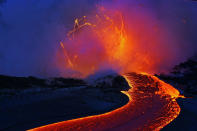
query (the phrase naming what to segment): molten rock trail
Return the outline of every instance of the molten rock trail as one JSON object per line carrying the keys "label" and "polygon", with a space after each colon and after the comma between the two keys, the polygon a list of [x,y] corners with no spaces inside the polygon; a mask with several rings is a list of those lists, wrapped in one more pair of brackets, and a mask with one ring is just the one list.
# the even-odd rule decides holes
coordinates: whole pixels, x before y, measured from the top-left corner
{"label": "molten rock trail", "polygon": [[130,73],[123,76],[125,77],[131,88],[127,91],[121,91],[129,97],[129,102],[125,106],[104,114],[75,119],[47,125],[29,130],[32,131],[46,131],[44,130],[50,131],[54,130],[63,131],[74,131],[72,130],[85,131],[92,130],[97,131],[110,130],[114,131],[115,130],[119,131],[122,130],[126,131],[137,130],[159,130],[168,124],[178,116],[180,112],[180,108],[176,101],[179,96],[179,91],[164,82],[153,76],[148,75],[146,74],[142,74]]}

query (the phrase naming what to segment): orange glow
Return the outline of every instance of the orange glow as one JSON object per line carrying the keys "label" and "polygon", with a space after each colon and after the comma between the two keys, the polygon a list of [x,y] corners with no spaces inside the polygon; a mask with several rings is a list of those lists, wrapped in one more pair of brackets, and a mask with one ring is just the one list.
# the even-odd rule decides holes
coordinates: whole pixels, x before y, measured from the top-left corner
{"label": "orange glow", "polygon": [[[100,115],[92,116],[66,121],[44,126],[39,128],[31,129],[34,130],[83,130],[81,131],[90,130],[128,130],[159,130],[168,124],[178,116],[180,112],[180,108],[176,101],[176,98],[182,97],[178,91],[170,85],[149,74],[162,70],[162,65],[168,63],[168,59],[173,57],[167,47],[163,46],[165,42],[167,42],[163,28],[158,26],[151,28],[152,26],[151,22],[155,20],[151,16],[147,19],[146,17],[135,20],[136,16],[132,17],[136,22],[132,22],[126,18],[125,18],[121,11],[107,10],[103,7],[99,7],[96,15],[92,16],[84,16],[80,19],[76,19],[72,30],[67,33],[67,38],[62,42],[60,42],[62,52],[57,52],[65,59],[58,59],[58,63],[63,66],[64,69],[73,71],[78,73],[80,77],[85,77],[103,69],[111,68],[121,74],[124,74],[128,72],[138,72],[123,75],[129,84],[131,88],[129,91],[123,91],[122,93],[126,94],[129,98],[129,103],[119,109]],[[140,73],[142,72],[148,72],[146,73]]]}
{"label": "orange glow", "polygon": [[[125,20],[124,15],[119,11],[109,10],[99,7],[96,16],[84,16],[80,19],[76,19],[73,29],[67,33],[67,39],[60,43],[63,49],[64,50],[69,50],[69,52],[64,51],[62,56],[66,56],[66,59],[64,59],[67,63],[65,67],[67,69],[71,69],[80,73],[83,78],[98,71],[101,69],[108,67],[120,73],[133,72],[144,72],[153,73],[159,69],[163,62],[167,60],[162,53],[157,50],[157,46],[161,46],[157,43],[160,43],[160,37],[156,34],[162,34],[157,32],[161,28],[157,27],[157,31],[153,31],[154,35],[146,31],[148,27],[141,27],[139,26],[137,30],[134,24],[130,24],[135,27],[131,30],[128,26],[127,20]],[[166,51],[164,47],[159,47],[162,48],[166,54]],[[57,63],[63,63],[58,61]],[[65,45],[65,48],[62,46]],[[148,21],[145,22],[148,23]]]}
{"label": "orange glow", "polygon": [[[177,98],[179,94],[178,90],[175,89],[169,85],[155,77],[150,75],[146,75],[133,73],[131,73],[124,75],[125,78],[131,87],[132,88],[128,91],[121,92],[128,96],[129,102],[124,106],[120,108],[104,114],[75,119],[56,123],[29,130],[32,131],[51,131],[55,130],[64,131],[83,131],[96,130],[100,131],[109,130],[107,131],[122,130],[126,131],[135,130],[159,130],[168,124],[178,116],[180,112],[180,108],[175,99]],[[167,92],[166,88],[169,88]]]}

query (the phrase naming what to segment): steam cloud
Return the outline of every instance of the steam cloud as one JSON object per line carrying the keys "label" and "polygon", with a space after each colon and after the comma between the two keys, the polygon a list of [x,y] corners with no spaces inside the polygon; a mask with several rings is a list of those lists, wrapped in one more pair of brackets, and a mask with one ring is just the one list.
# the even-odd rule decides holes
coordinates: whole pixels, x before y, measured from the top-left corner
{"label": "steam cloud", "polygon": [[[197,38],[196,36],[197,32],[197,2],[193,2],[189,0],[121,0],[107,0],[103,1],[93,0],[49,0],[45,1],[37,0],[8,0],[3,3],[0,2],[0,74],[20,76],[27,76],[32,75],[46,77],[59,76],[61,72],[56,65],[55,55],[59,47],[59,42],[66,37],[66,32],[72,28],[74,19],[94,12],[97,3],[111,9],[117,9],[123,12],[128,23],[138,22],[132,18],[137,18],[142,19],[138,16],[143,16],[143,20],[149,19],[149,27],[153,27],[157,29],[157,26],[162,27],[168,36],[162,37],[163,41],[151,49],[147,44],[143,50],[155,51],[155,55],[159,54],[167,59],[159,65],[158,70],[166,69],[194,55],[197,50],[197,44],[196,46]],[[144,33],[148,33],[152,32],[153,28],[146,28]],[[169,50],[174,54],[164,54]],[[151,16],[152,24],[149,18]],[[127,27],[131,29],[135,27]],[[154,37],[154,33],[150,36]],[[141,45],[146,41],[142,41]]]}

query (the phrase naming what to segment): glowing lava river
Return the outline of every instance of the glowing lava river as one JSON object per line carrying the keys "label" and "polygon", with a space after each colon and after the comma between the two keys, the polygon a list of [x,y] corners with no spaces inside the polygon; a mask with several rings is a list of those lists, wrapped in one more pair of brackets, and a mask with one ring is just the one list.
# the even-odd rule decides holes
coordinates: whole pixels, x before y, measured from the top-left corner
{"label": "glowing lava river", "polygon": [[78,130],[83,131],[101,131],[105,130],[114,131],[149,130],[159,130],[168,124],[178,116],[180,112],[180,108],[176,101],[179,96],[179,91],[174,88],[170,85],[160,80],[154,76],[146,75],[148,74],[141,74],[131,73],[124,75],[131,88],[127,91],[121,91],[129,97],[129,102],[122,107],[112,111],[104,114],[75,119],[56,123],[47,125],[30,130],[33,131],[46,131],[44,130],[51,131],[55,130],[62,131],[74,131]]}

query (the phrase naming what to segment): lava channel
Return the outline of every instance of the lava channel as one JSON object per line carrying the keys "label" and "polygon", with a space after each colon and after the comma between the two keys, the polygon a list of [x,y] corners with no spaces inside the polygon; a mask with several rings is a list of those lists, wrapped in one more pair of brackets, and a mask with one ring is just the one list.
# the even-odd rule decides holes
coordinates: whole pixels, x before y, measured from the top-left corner
{"label": "lava channel", "polygon": [[180,108],[176,101],[179,96],[179,91],[174,88],[170,85],[158,79],[157,77],[145,74],[128,73],[130,74],[123,75],[129,84],[131,88],[127,91],[121,91],[129,97],[129,102],[122,107],[112,111],[104,114],[85,117],[56,123],[47,125],[29,130],[30,131],[55,131],[53,130],[60,131],[105,131],[103,130],[112,131],[124,131],[147,130],[159,130],[161,129],[172,121],[178,116],[180,112]]}

